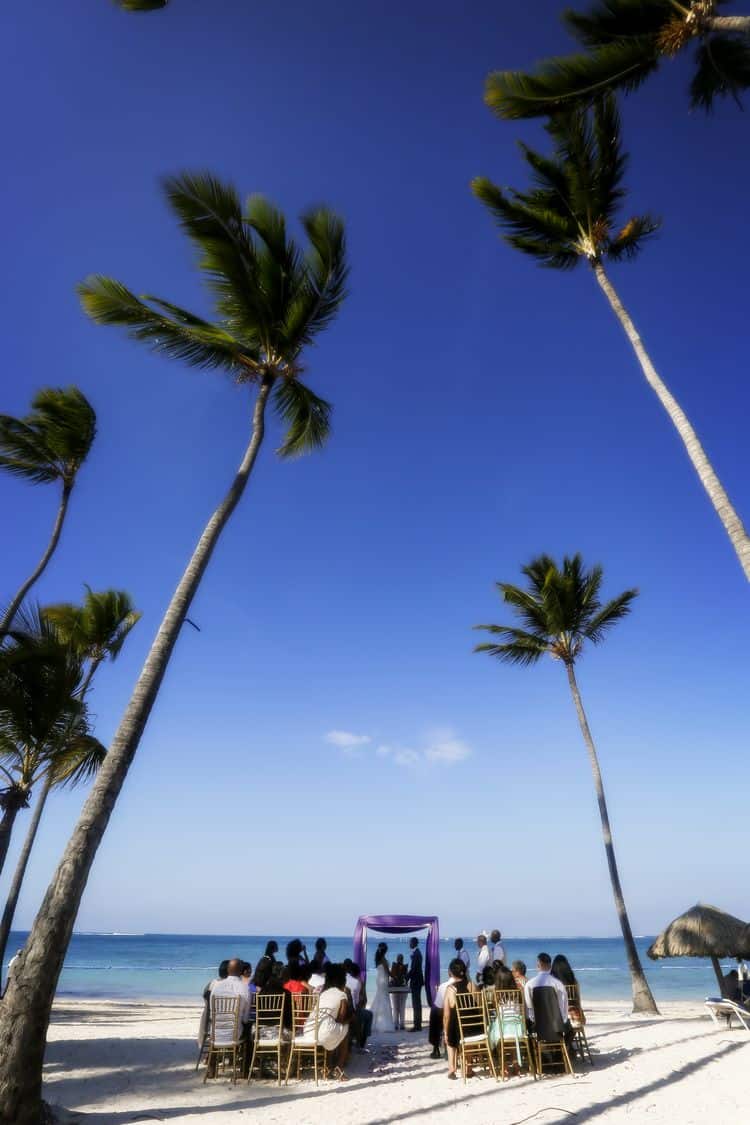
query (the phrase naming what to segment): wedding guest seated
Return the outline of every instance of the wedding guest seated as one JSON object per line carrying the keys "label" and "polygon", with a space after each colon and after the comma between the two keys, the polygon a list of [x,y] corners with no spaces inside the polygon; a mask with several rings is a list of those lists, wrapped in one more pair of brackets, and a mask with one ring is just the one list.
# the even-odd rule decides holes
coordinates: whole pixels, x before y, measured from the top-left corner
{"label": "wedding guest seated", "polygon": [[520,987],[512,971],[507,968],[504,964],[496,963],[494,970],[494,986],[497,990],[504,991],[518,990]]}
{"label": "wedding guest seated", "polygon": [[[557,954],[553,960],[551,968],[552,975],[556,978],[567,988],[573,986],[578,987],[578,983],[573,970],[567,958],[561,954]],[[569,1006],[569,1016],[584,1023],[583,1013],[578,1005],[572,1004],[569,997],[568,1008]]]}
{"label": "wedding guest seated", "polygon": [[[443,1019],[443,1030],[448,1056],[448,1078],[456,1081],[456,1071],[460,1041],[460,1034],[456,1009],[456,993],[472,992],[473,988],[467,978],[466,966],[460,959],[456,958],[450,962],[449,971],[452,979],[448,982],[444,996]],[[466,1076],[471,1077],[474,1072],[468,1069]]]}
{"label": "wedding guest seated", "polygon": [[283,987],[287,992],[292,993],[310,992],[309,980],[312,970],[310,965],[297,962],[293,962],[286,966],[285,977]]}
{"label": "wedding guest seated", "polygon": [[527,982],[524,990],[527,1010],[530,1019],[533,1020],[534,1015],[532,994],[534,989],[540,987],[552,987],[556,990],[561,1017],[564,1023],[568,1020],[568,999],[565,987],[558,978],[551,974],[552,961],[548,953],[539,953],[537,960],[538,973]]}
{"label": "wedding guest seated", "polygon": [[310,963],[310,975],[308,981],[311,991],[319,994],[325,986],[325,972],[317,968],[313,959]]}
{"label": "wedding guest seated", "polygon": [[350,1027],[350,1037],[357,1045],[360,1050],[364,1050],[367,1040],[372,1032],[373,1013],[366,1006],[367,1001],[366,990],[361,978],[361,970],[359,965],[347,958],[344,962],[346,973],[346,987],[351,998],[353,1015]]}
{"label": "wedding guest seated", "polygon": [[[246,1041],[245,1057],[242,1076],[246,1077],[249,1064],[249,1043],[251,1032],[251,1002],[247,983],[242,977],[242,969],[245,963],[237,959],[231,959],[228,964],[226,978],[214,982],[211,989],[211,999],[237,997],[239,1002],[240,1037]],[[209,1070],[209,1076],[214,1077],[215,1071],[213,1067]],[[216,1033],[216,1042],[222,1041],[219,1037],[219,1028]]]}
{"label": "wedding guest seated", "polygon": [[512,961],[511,971],[517,986],[522,989],[525,988],[527,981],[527,968],[524,962],[520,960]]}
{"label": "wedding guest seated", "polygon": [[204,1040],[210,1026],[210,1000],[212,987],[220,980],[225,980],[227,976],[227,972],[230,960],[226,959],[220,962],[217,972],[217,977],[208,982],[203,991],[203,996],[204,1006],[199,1026],[198,1037],[199,1046],[202,1046]]}
{"label": "wedding guest seated", "polygon": [[495,968],[491,965],[486,965],[482,971],[478,976],[477,982],[480,989],[489,988],[493,988],[495,985]]}
{"label": "wedding guest seated", "polygon": [[[349,1042],[348,1031],[352,1016],[351,1002],[346,992],[346,972],[343,965],[329,962],[326,966],[325,985],[320,995],[318,1017],[318,1042],[329,1054],[334,1065],[334,1076],[343,1081],[348,1077],[344,1070],[348,1056]],[[305,1025],[305,1034],[313,1035],[315,1030],[314,1023],[315,1015],[313,1012]]]}

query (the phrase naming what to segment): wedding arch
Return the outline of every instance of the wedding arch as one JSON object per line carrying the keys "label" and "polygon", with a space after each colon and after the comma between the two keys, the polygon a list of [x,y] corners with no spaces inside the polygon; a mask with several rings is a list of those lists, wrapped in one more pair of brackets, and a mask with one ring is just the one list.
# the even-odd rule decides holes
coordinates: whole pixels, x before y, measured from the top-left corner
{"label": "wedding arch", "polygon": [[359,917],[355,928],[354,937],[353,959],[360,966],[363,982],[366,976],[367,931],[372,930],[379,933],[394,934],[402,934],[423,930],[427,930],[424,969],[426,995],[428,1004],[431,1004],[440,981],[439,921],[437,916],[400,915],[364,915]]}

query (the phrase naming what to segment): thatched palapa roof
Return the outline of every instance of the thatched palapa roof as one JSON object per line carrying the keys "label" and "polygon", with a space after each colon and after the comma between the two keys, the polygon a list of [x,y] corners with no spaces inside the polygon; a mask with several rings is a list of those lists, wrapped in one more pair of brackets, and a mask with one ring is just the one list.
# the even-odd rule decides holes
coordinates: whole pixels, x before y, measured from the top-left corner
{"label": "thatched palapa roof", "polygon": [[750,957],[750,925],[710,905],[698,904],[671,922],[653,943],[647,952],[651,959],[686,956],[720,958]]}

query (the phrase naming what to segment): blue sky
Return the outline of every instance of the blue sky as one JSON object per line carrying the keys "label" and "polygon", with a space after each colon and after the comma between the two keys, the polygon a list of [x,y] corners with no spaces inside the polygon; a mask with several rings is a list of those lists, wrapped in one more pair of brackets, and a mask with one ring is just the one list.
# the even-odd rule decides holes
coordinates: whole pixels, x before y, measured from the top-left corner
{"label": "blue sky", "polygon": [[[500,124],[481,102],[485,73],[565,49],[556,1],[524,5],[443,2],[252,5],[234,0],[175,0],[165,13],[129,18],[104,0],[69,0],[44,14],[15,5],[0,41],[5,131],[5,347],[2,411],[22,414],[38,386],[78,383],[97,408],[100,436],[75,492],[62,546],[37,592],[42,600],[74,599],[86,583],[129,588],[144,616],[116,665],[101,670],[93,702],[100,738],[111,737],[168,599],[202,526],[238,464],[248,434],[250,398],[222,377],[156,358],[112,330],[93,327],[81,314],[73,286],[91,271],[209,312],[188,247],[159,194],[161,174],[205,167],[295,214],[322,200],[346,217],[351,253],[351,298],[309,358],[308,381],[335,405],[333,438],[324,452],[289,464],[277,460],[272,432],[246,496],[215,556],[182,639],[99,854],[79,916],[79,928],[201,932],[348,932],[360,912],[439,912],[446,932],[499,923],[507,934],[616,934],[590,774],[561,667],[513,670],[472,654],[472,624],[505,618],[492,583],[513,580],[532,554],[574,552],[604,564],[609,592],[640,586],[634,615],[581,664],[579,678],[600,752],[634,931],[647,934],[700,898],[747,917],[744,820],[720,810],[747,775],[747,584],[705,496],[589,272],[543,272],[504,246],[467,185],[476,173],[523,187],[516,139],[542,140],[538,123]],[[623,106],[632,210],[662,213],[664,231],[639,260],[612,273],[660,371],[693,420],[736,506],[750,518],[747,468],[746,188],[750,167],[746,121],[734,105],[721,105],[712,119],[687,113],[685,63],[678,60]],[[0,493],[7,528],[1,580],[8,594],[32,567],[49,533],[57,496],[3,476]],[[29,924],[81,804],[80,791],[50,802],[17,917]]]}

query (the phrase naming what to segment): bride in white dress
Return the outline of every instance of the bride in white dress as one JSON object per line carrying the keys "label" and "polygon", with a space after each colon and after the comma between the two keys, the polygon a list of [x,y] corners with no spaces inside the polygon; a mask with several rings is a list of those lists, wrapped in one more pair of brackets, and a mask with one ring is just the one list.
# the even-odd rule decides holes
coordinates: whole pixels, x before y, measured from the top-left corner
{"label": "bride in white dress", "polygon": [[373,1019],[373,1031],[380,1033],[394,1030],[394,1025],[389,992],[389,966],[386,958],[387,944],[382,942],[378,945],[375,956],[376,976],[376,991],[372,1005]]}

